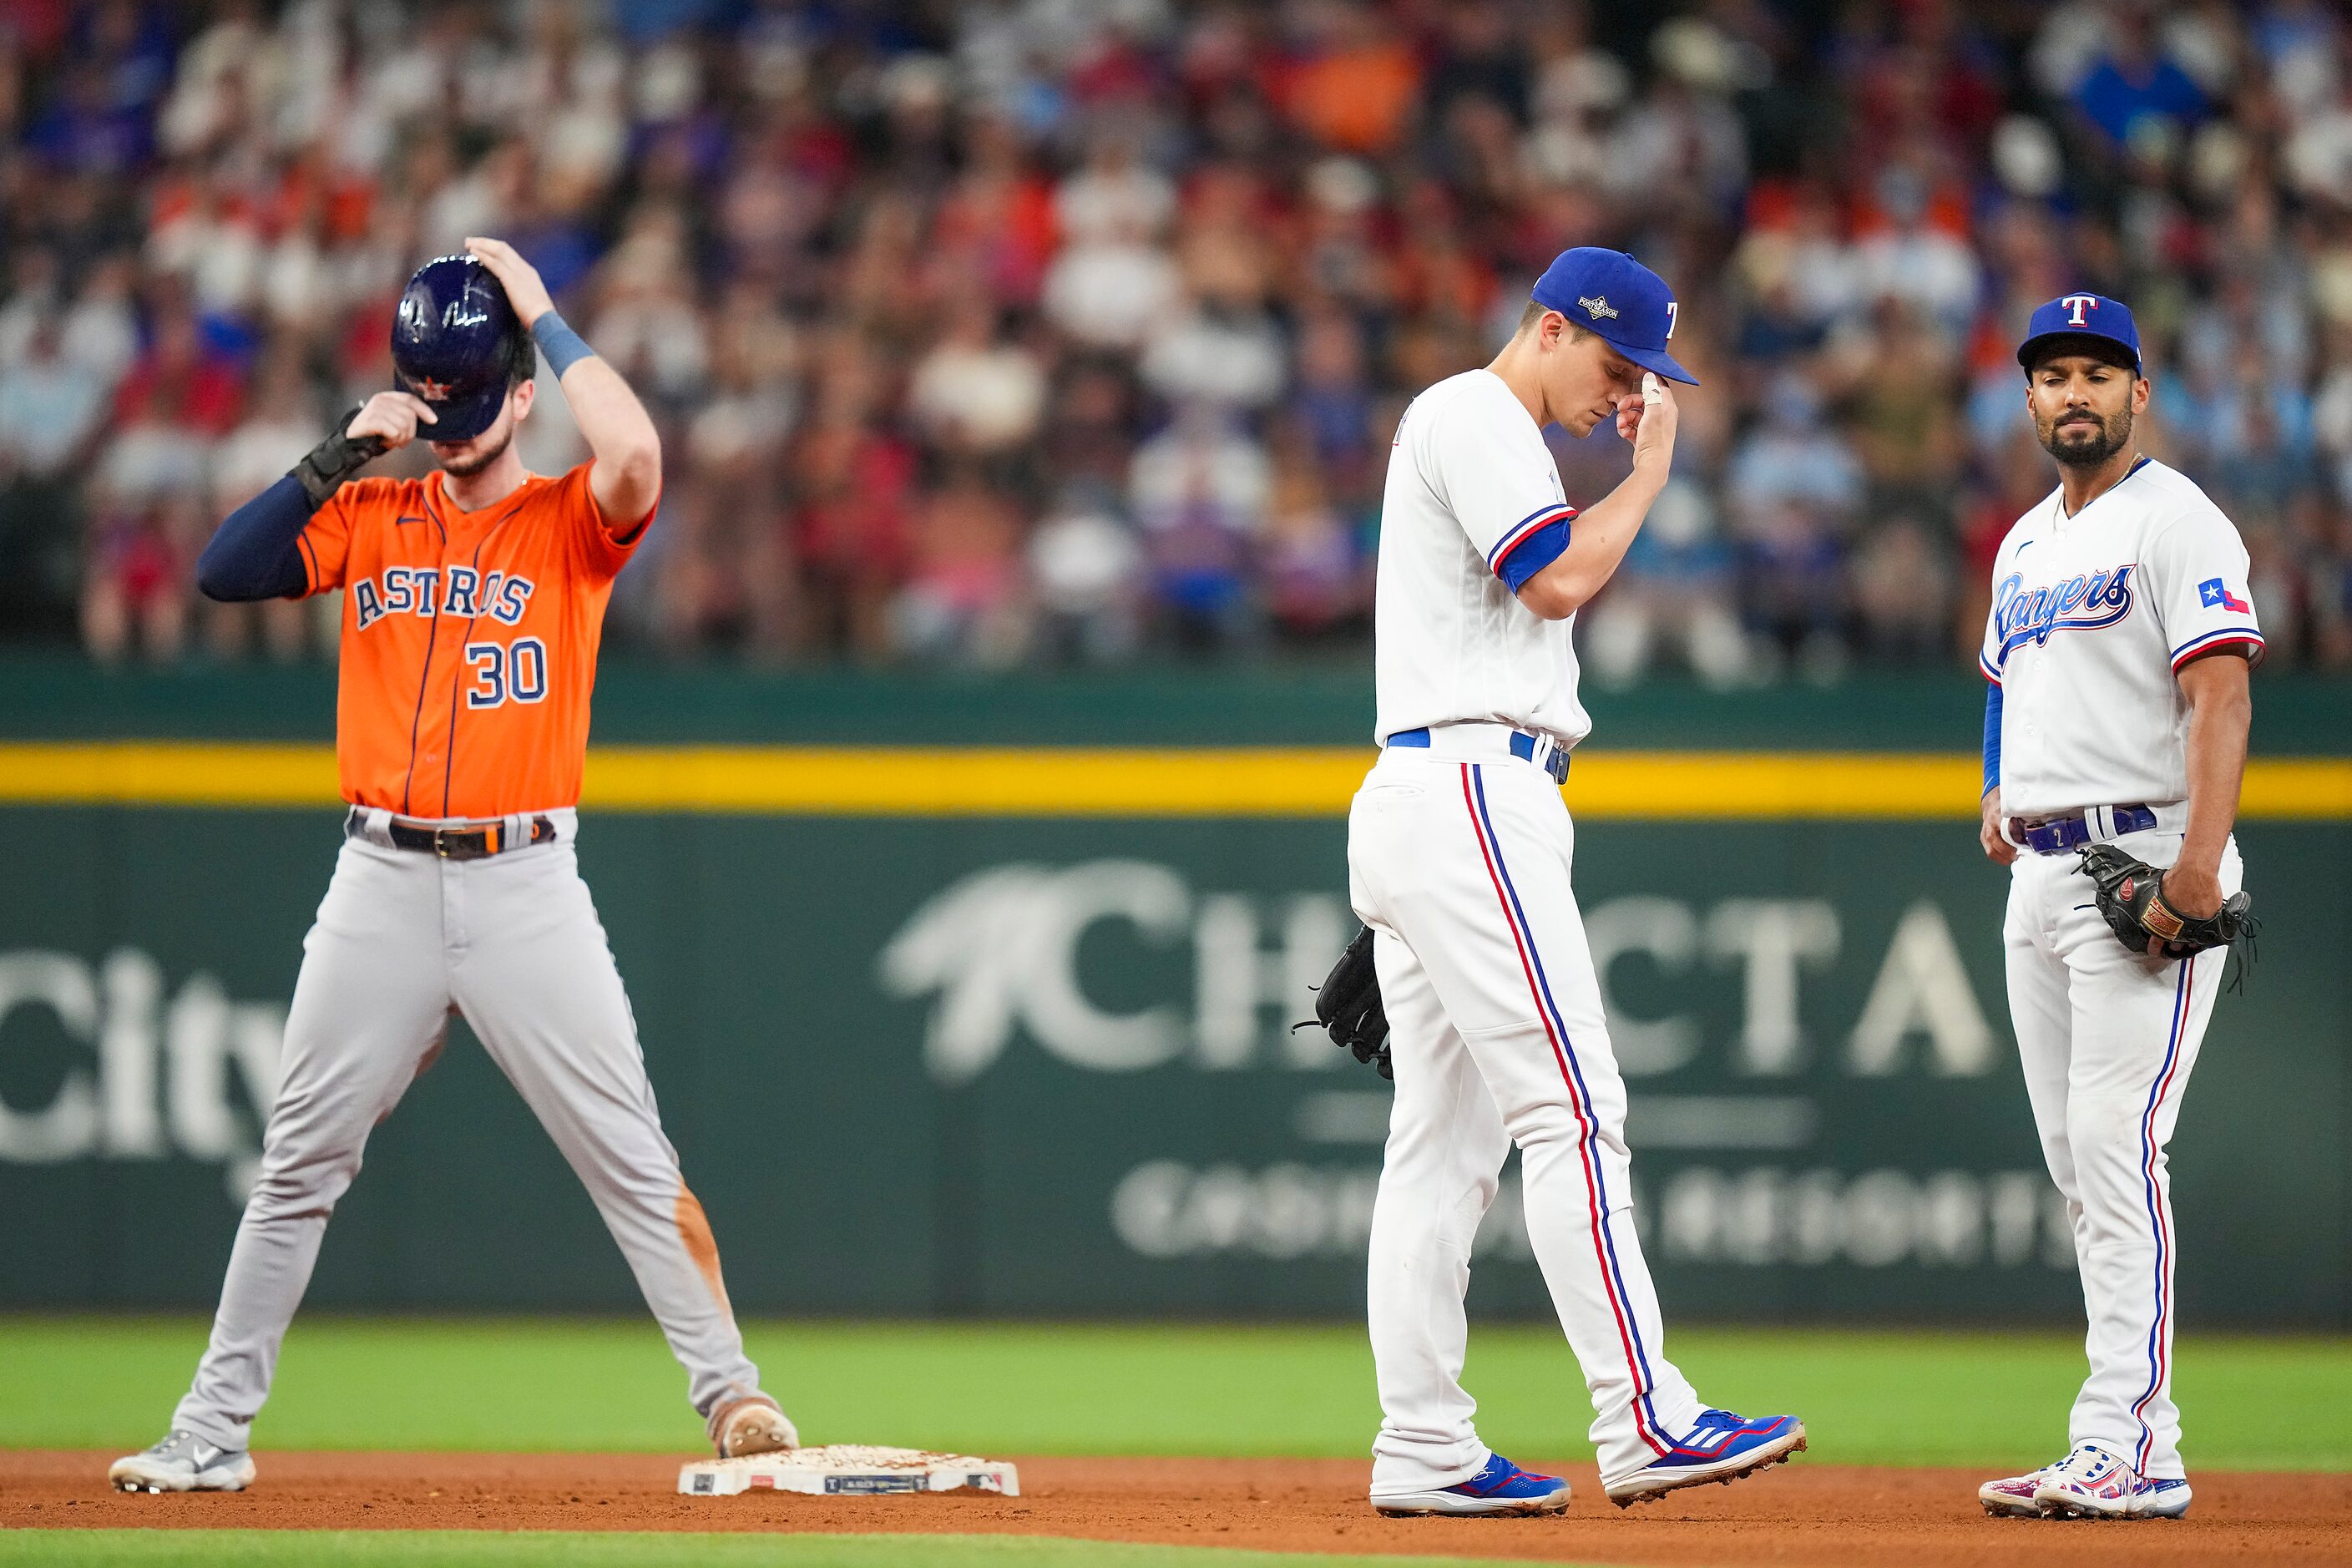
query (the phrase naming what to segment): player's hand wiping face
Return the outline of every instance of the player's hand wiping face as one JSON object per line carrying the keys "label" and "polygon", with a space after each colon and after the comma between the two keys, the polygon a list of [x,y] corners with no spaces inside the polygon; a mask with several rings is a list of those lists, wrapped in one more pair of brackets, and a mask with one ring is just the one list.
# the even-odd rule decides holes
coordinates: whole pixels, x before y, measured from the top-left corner
{"label": "player's hand wiping face", "polygon": [[383,438],[387,451],[405,446],[417,437],[420,422],[427,426],[437,422],[437,416],[424,400],[404,391],[388,390],[373,395],[345,427],[344,435],[353,439],[373,435]]}

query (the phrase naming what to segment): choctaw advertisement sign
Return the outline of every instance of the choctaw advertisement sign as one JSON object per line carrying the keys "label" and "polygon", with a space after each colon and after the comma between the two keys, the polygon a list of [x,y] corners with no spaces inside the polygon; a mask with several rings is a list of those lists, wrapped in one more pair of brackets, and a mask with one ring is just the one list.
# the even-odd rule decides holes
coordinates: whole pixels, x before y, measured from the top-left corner
{"label": "choctaw advertisement sign", "polygon": [[[734,1298],[747,1310],[1355,1312],[1389,1092],[1299,1018],[1355,922],[1344,901],[1343,830],[1336,821],[911,821],[630,816],[590,821],[580,852],[630,990],[666,1122],[720,1233]],[[1636,1215],[1670,1306],[1731,1317],[2075,1313],[2067,1216],[2042,1171],[2007,1024],[1997,937],[2006,876],[1980,861],[1966,824],[1605,824],[1580,832],[1578,879],[1631,1096]],[[0,912],[0,1195],[21,1245],[0,1249],[0,1303],[209,1301],[257,1154],[302,935],[331,867],[334,826],[312,813],[0,812],[8,862],[30,872]],[[451,1048],[377,1134],[321,1258],[317,1299],[351,1306],[629,1305],[631,1284],[588,1204],[516,1098],[455,1022]],[[2301,1298],[2243,1299],[2226,1260],[2249,1247],[2306,1248],[2314,1203],[2342,1230],[2344,984],[2305,939],[2267,942],[2250,994],[2222,1004],[2174,1149],[2186,1290],[2214,1318],[2331,1321],[2345,1310],[2342,1248],[2320,1248]],[[1513,1174],[1479,1237],[1475,1306],[1544,1312]],[[2253,829],[2245,848],[2258,874],[2269,834],[2283,858],[2346,830]],[[2270,1211],[2289,1175],[2305,1194],[2300,1228]],[[2274,932],[2297,922],[2262,883]]]}

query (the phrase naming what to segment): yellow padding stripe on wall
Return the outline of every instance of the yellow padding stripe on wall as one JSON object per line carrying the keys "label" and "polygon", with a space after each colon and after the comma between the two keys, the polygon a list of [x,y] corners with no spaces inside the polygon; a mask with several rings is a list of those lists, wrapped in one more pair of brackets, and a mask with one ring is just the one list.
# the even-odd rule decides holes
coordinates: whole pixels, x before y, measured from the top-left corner
{"label": "yellow padding stripe on wall", "polygon": [[[1371,756],[1354,747],[912,749],[742,746],[611,747],[591,749],[583,805],[589,810],[877,816],[1329,816],[1342,814]],[[1565,793],[1577,815],[1598,819],[1974,818],[1979,763],[1967,754],[1595,752],[1580,755]],[[334,752],[321,745],[130,742],[82,743],[0,743],[0,803],[224,807],[324,807],[339,799]],[[2263,819],[2352,820],[2352,759],[2267,759],[2250,764],[2242,815]]]}

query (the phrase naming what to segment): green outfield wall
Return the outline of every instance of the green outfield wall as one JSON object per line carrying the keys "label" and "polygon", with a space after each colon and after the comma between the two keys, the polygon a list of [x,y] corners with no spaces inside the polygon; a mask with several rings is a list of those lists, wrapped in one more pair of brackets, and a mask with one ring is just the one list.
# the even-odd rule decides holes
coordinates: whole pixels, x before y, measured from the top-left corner
{"label": "green outfield wall", "polygon": [[[633,672],[642,708],[600,707],[598,735],[643,749],[595,758],[580,851],[630,991],[664,1116],[719,1234],[739,1309],[851,1313],[1351,1315],[1357,1310],[1386,1087],[1294,1021],[1345,937],[1343,729],[1320,719],[1283,732],[1279,687],[1198,676],[997,689],[1016,735],[991,738],[970,688],[726,677],[718,689],[774,701],[697,731],[664,726],[708,698],[690,672]],[[2079,1313],[2063,1213],[2042,1171],[2004,1010],[1996,933],[2006,881],[1973,844],[1965,683],[1839,693],[1596,699],[1601,730],[1567,789],[1579,816],[1578,878],[1633,1092],[1637,1212],[1669,1309],[1715,1319],[2067,1320]],[[0,1306],[208,1304],[227,1254],[306,930],[339,842],[314,673],[148,679],[47,666],[0,668]],[[2173,1149],[2185,1321],[2341,1326],[2352,1318],[2348,924],[2335,890],[2352,864],[2352,809],[2337,691],[2293,688],[2257,694],[2277,754],[2241,840],[2267,930],[2245,993],[2221,998]],[[377,1136],[328,1237],[311,1300],[336,1307],[625,1308],[632,1281],[551,1145],[463,1029]],[[1545,1310],[1511,1182],[1480,1240],[1473,1301],[1496,1313]],[[1191,776],[1161,749],[1216,744],[1219,773],[1325,781],[1248,810],[1183,808]],[[176,740],[162,780],[122,764],[85,791],[79,744]],[[919,769],[929,781],[887,815],[832,805],[880,777]],[[1018,777],[1001,811],[957,798],[963,768]],[[1810,752],[1757,755],[1758,707]],[[707,806],[730,769],[786,782]],[[1339,701],[1352,676],[1301,677],[1309,700]],[[1919,757],[1840,757],[1874,733]],[[1612,700],[1636,745],[1612,754]]]}

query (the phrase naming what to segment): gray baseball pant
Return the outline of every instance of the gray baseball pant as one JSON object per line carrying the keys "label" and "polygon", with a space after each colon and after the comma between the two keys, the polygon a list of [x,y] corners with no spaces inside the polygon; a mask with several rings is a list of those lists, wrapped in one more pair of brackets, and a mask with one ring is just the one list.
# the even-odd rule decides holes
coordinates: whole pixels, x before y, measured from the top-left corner
{"label": "gray baseball pant", "polygon": [[310,933],[287,1022],[279,1086],[267,1125],[259,1172],[238,1229],[207,1350],[172,1424],[228,1448],[247,1447],[251,1425],[268,1395],[283,1337],[310,1281],[330,1214],[358,1172],[367,1138],[439,1051],[451,1011],[463,1015],[589,1190],[689,1381],[690,1401],[704,1416],[760,1387],[727,1299],[711,1231],[661,1127],[624,987],[573,851],[574,814],[554,811],[559,840],[468,862],[390,847],[382,813],[372,814],[366,836],[347,839]]}

